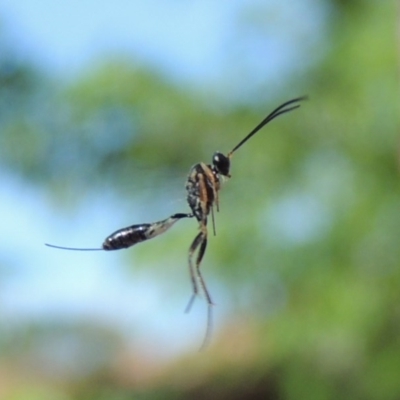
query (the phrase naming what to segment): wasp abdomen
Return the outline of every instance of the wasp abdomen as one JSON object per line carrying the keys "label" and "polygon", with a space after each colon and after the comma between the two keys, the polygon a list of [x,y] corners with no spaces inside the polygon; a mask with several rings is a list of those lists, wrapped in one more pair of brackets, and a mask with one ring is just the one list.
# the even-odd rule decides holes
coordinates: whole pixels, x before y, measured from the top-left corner
{"label": "wasp abdomen", "polygon": [[102,246],[103,250],[116,250],[130,247],[136,244],[155,237],[163,233],[170,228],[180,219],[193,217],[193,214],[177,213],[164,220],[153,223],[148,223],[133,225],[129,227],[118,230],[106,238]]}
{"label": "wasp abdomen", "polygon": [[152,224],[140,224],[138,225],[133,225],[129,227],[118,230],[113,233],[106,238],[102,246],[104,250],[116,250],[130,247],[147,239],[148,239],[147,233],[151,225]]}

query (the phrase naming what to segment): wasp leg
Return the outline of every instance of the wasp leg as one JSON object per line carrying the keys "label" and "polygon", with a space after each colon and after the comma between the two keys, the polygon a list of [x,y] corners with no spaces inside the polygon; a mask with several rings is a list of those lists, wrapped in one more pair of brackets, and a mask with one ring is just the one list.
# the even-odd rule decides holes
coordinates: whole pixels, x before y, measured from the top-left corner
{"label": "wasp leg", "polygon": [[198,284],[196,274],[195,274],[192,261],[193,255],[199,245],[202,241],[203,237],[203,232],[199,232],[199,233],[195,238],[192,243],[189,249],[189,259],[188,257],[189,264],[189,268],[191,281],[192,283],[193,293],[185,310],[185,314],[189,312],[198,293]]}
{"label": "wasp leg", "polygon": [[[214,207],[212,204],[211,209],[211,217],[212,221],[213,231],[214,236],[216,236],[216,227],[215,222],[214,211]],[[218,209],[217,210],[218,212]]]}
{"label": "wasp leg", "polygon": [[202,232],[201,231],[201,236],[202,240],[196,260],[196,273],[206,298],[207,302],[209,305],[213,305],[213,303],[211,299],[211,297],[207,288],[203,277],[201,273],[200,266],[203,256],[204,256],[207,245],[207,234]]}
{"label": "wasp leg", "polygon": [[210,166],[207,165],[203,163],[200,163],[201,166],[206,177],[208,181],[208,185],[212,187],[214,201],[216,206],[217,212],[219,212],[219,196],[220,184],[218,179]]}
{"label": "wasp leg", "polygon": [[207,246],[207,232],[205,231],[202,236],[203,240],[200,247],[196,261],[196,272],[202,288],[205,295],[208,307],[207,312],[207,323],[205,335],[201,346],[199,350],[203,350],[207,345],[211,336],[212,328],[212,308],[214,304],[212,300],[208,290],[204,279],[201,273],[200,266],[203,257]]}
{"label": "wasp leg", "polygon": [[[208,306],[207,318],[207,322],[206,333],[202,344],[200,349],[204,349],[208,343],[209,339],[211,335],[212,327],[212,309],[213,303],[200,269],[201,262],[204,256],[207,246],[207,230],[204,225],[201,232],[197,235],[189,249],[189,268],[190,270],[193,288],[193,293],[188,304],[185,311],[189,312],[198,293],[198,280],[203,291],[205,295]],[[196,269],[194,272],[192,260],[194,253],[199,246],[199,249],[197,255],[195,265]]]}
{"label": "wasp leg", "polygon": [[212,334],[213,324],[213,308],[212,308],[214,304],[209,302],[207,312],[207,323],[205,335],[202,343],[200,347],[200,351],[205,349],[207,346],[210,340]]}

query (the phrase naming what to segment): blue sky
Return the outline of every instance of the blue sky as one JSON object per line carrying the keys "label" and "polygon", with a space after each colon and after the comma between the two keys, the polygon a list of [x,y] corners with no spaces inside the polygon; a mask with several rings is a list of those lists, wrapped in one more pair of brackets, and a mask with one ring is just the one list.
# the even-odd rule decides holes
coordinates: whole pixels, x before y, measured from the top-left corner
{"label": "blue sky", "polygon": [[[231,86],[246,87],[258,84],[258,79],[246,80],[252,76],[260,75],[264,84],[269,80],[284,79],[286,67],[298,59],[300,50],[293,47],[296,42],[291,35],[293,26],[280,27],[280,22],[298,21],[300,32],[313,38],[321,23],[317,8],[310,14],[310,8],[319,0],[303,0],[294,4],[290,0],[252,1],[256,6],[271,7],[271,29],[266,31],[271,40],[264,44],[252,43],[252,32],[245,29],[247,41],[235,36],[232,27],[242,23],[238,13],[248,2],[244,0],[229,1],[199,0],[190,2],[151,0],[146,2],[123,0],[108,2],[89,0],[59,2],[52,0],[4,0],[0,6],[0,19],[7,33],[27,57],[49,73],[66,80],[71,79],[99,60],[121,54],[149,63],[174,79],[198,86],[217,79],[229,79],[231,71],[226,71],[227,60],[239,59],[233,68],[249,68],[249,75]],[[140,217],[126,214],[123,209],[115,215],[116,198],[101,204],[94,198],[73,215],[60,215],[61,211],[37,188],[28,185],[17,177],[0,171],[0,185],[7,190],[0,196],[0,208],[7,211],[2,222],[5,235],[0,247],[1,256],[14,268],[3,282],[0,293],[1,319],[36,318],[52,315],[75,315],[97,319],[114,326],[119,326],[127,333],[135,331],[135,341],[155,341],[173,353],[182,347],[200,344],[205,326],[205,306],[199,300],[190,316],[182,313],[191,292],[186,265],[176,266],[186,261],[186,250],[166,256],[165,267],[175,274],[173,280],[183,287],[181,296],[167,297],[172,288],[163,274],[162,279],[150,268],[142,268],[130,274],[121,265],[124,261],[123,253],[94,253],[66,252],[45,248],[44,241],[69,246],[97,247],[112,230],[140,221]],[[215,320],[217,326],[222,324],[228,301],[223,289],[212,275],[212,264],[208,271],[211,289],[219,294]],[[259,47],[266,51],[261,57]]]}
{"label": "blue sky", "polygon": [[49,0],[40,0],[33,2],[29,0],[6,0],[0,9],[6,26],[29,53],[45,67],[63,73],[78,71],[96,58],[115,53],[129,54],[154,64],[160,64],[178,74],[186,73],[189,77],[209,73],[218,61],[226,38],[229,33],[229,24],[236,12],[245,3],[243,0],[231,2],[227,1],[217,2],[210,0],[188,2],[151,0],[145,2],[122,0],[103,2],[92,0],[60,2]]}
{"label": "blue sky", "polygon": [[4,0],[0,8],[0,17],[6,28],[28,56],[52,73],[67,77],[80,72],[99,60],[123,54],[156,67],[163,73],[187,85],[195,85],[201,88],[205,84],[212,86],[214,81],[239,96],[245,96],[246,88],[269,88],[285,80],[288,74],[313,62],[318,56],[317,46],[323,38],[326,27],[325,20],[327,12],[320,0],[299,0],[295,2],[288,0],[240,0],[230,1],[196,0],[189,2],[178,0],[163,1],[159,0],[141,1],[118,0],[111,2],[90,0],[61,2],[49,0]]}

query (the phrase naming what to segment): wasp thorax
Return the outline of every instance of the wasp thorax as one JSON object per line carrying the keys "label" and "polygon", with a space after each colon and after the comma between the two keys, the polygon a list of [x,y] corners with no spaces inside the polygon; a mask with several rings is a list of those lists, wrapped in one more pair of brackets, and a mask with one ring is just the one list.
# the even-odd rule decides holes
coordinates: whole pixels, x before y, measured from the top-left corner
{"label": "wasp thorax", "polygon": [[219,152],[215,152],[213,156],[212,162],[215,169],[218,173],[224,176],[229,176],[230,166],[230,159],[226,156],[223,154]]}

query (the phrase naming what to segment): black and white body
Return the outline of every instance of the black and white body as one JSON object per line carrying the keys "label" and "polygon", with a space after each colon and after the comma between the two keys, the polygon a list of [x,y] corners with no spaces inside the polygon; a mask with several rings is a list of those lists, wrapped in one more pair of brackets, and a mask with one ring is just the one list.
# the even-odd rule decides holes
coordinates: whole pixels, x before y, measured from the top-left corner
{"label": "black and white body", "polygon": [[[129,247],[160,235],[168,230],[179,220],[183,218],[196,218],[199,224],[199,232],[195,237],[189,249],[188,261],[193,293],[185,311],[189,312],[200,287],[204,293],[208,306],[207,328],[203,346],[207,343],[211,332],[212,310],[213,303],[200,269],[201,262],[206,251],[208,236],[208,217],[211,213],[214,235],[215,233],[214,208],[219,212],[219,194],[222,180],[230,177],[230,164],[233,153],[269,122],[280,115],[299,108],[299,103],[307,97],[300,97],[288,101],[279,106],[265,118],[243,139],[226,155],[220,152],[215,152],[212,159],[212,164],[198,163],[191,168],[185,187],[187,192],[187,202],[192,212],[175,214],[164,220],[152,223],[139,224],[118,230],[106,238],[101,248],[74,248],[45,244],[51,247],[68,250],[81,250],[85,251],[98,250],[116,250]],[[193,264],[193,256],[197,252],[194,265]]]}

